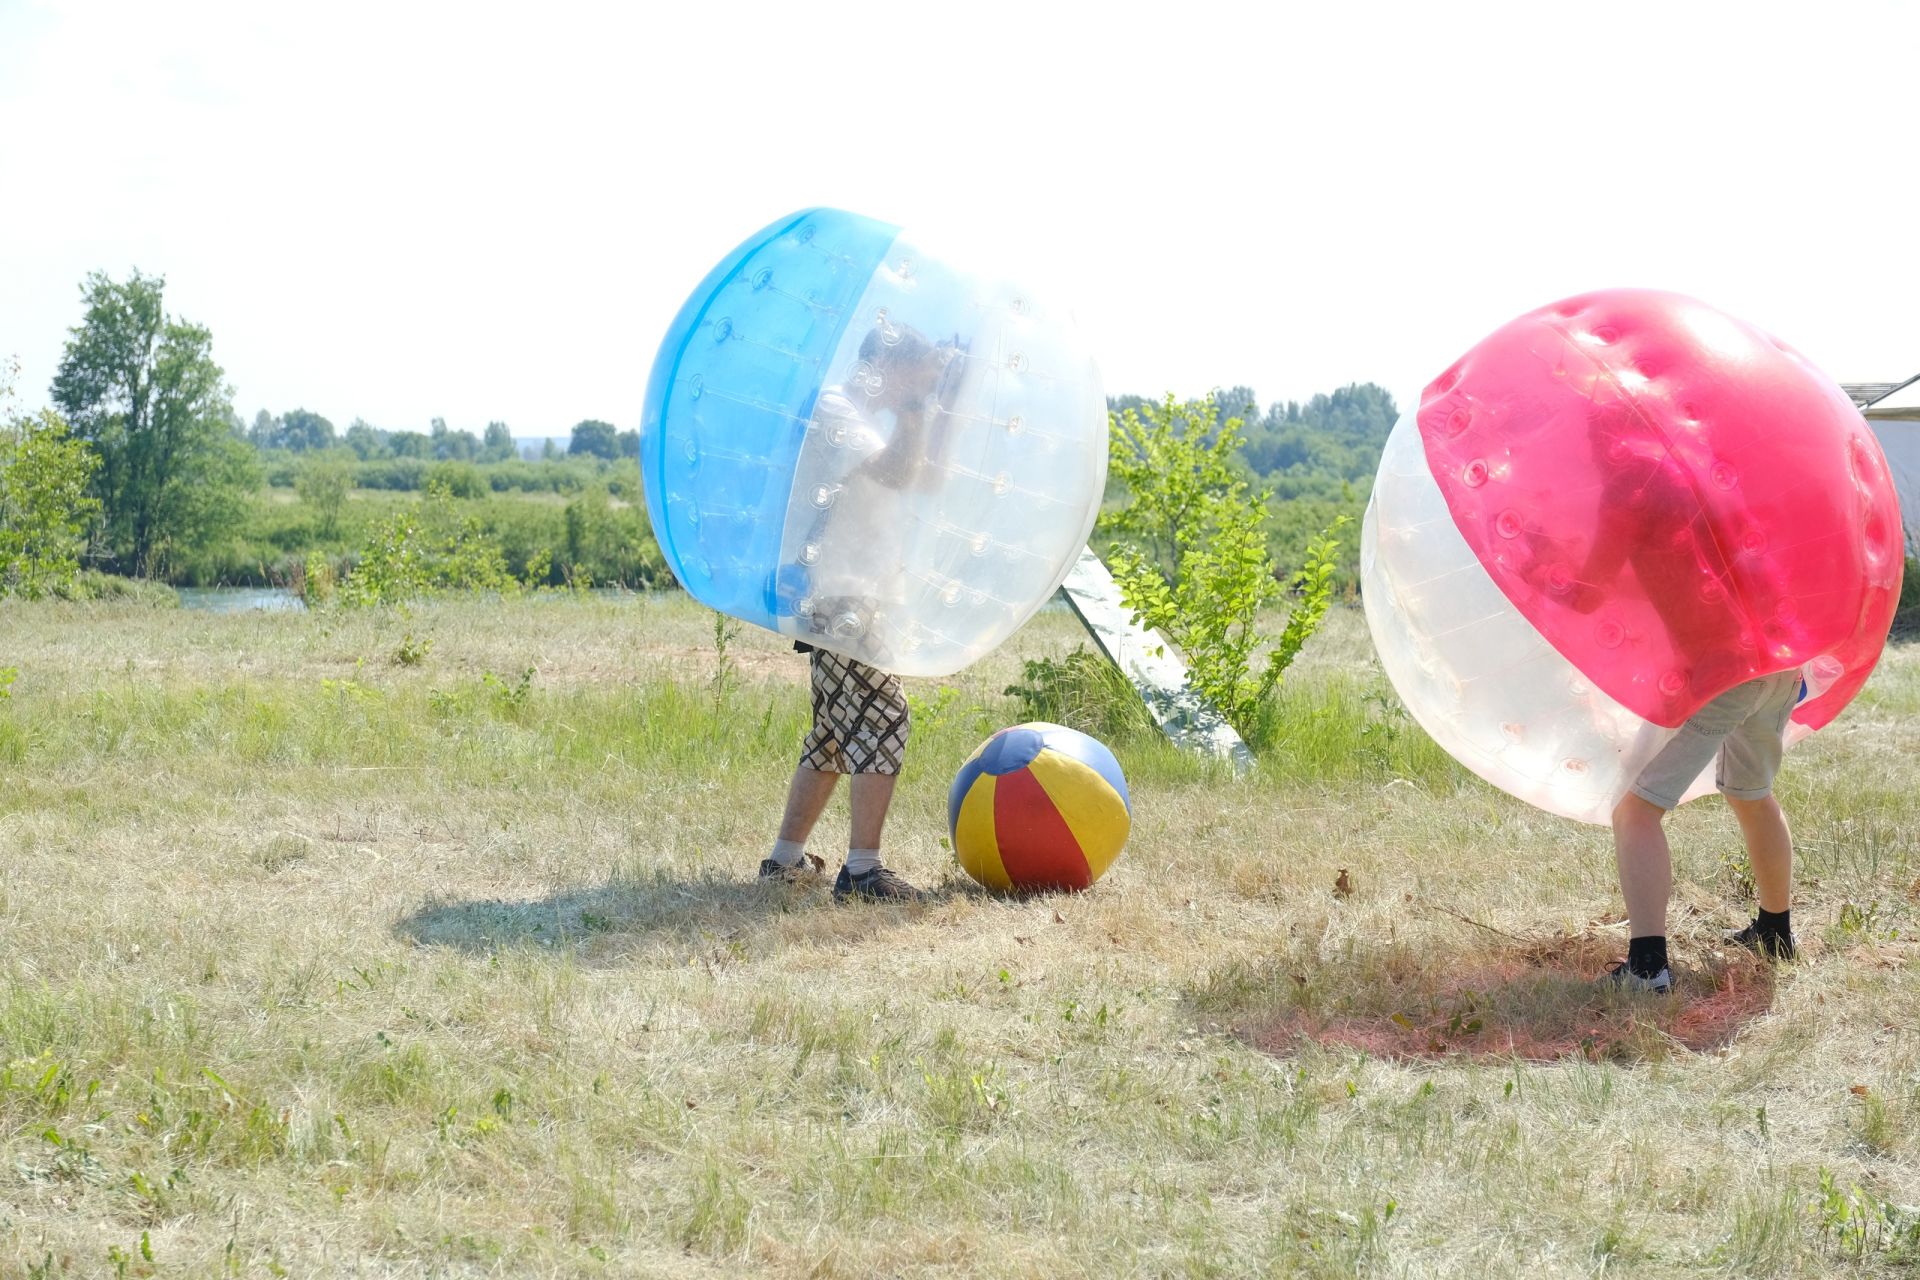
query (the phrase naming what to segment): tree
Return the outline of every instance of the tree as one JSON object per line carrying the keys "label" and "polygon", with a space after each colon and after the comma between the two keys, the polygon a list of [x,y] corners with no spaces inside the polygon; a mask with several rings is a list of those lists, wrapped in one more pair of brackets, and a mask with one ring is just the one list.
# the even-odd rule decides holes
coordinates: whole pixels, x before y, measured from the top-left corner
{"label": "tree", "polygon": [[357,417],[348,428],[343,438],[345,445],[362,461],[381,459],[393,456],[393,450],[388,446],[387,434]]}
{"label": "tree", "polygon": [[257,412],[251,427],[246,431],[246,437],[251,444],[260,449],[278,448],[283,431],[283,425],[280,419],[270,414],[265,408]]}
{"label": "tree", "polygon": [[322,537],[331,538],[337,534],[339,515],[352,488],[357,466],[353,455],[345,449],[328,449],[311,453],[301,460],[295,479],[295,489],[301,501],[314,509],[316,532]]}
{"label": "tree", "polygon": [[443,419],[433,418],[431,424],[431,458],[442,461],[474,461],[480,449],[480,440],[470,431],[451,431]]}
{"label": "tree", "polygon": [[171,318],[163,309],[164,278],[135,272],[122,284],[101,273],[90,273],[82,287],[86,316],[72,331],[51,390],[77,437],[91,445],[100,459],[91,486],[100,503],[104,546],[116,567],[138,574],[161,574],[174,550],[205,544],[238,525],[260,476],[251,450],[228,430],[232,407],[221,369],[211,358],[211,335],[204,327]]}
{"label": "tree", "polygon": [[282,419],[282,432],[278,446],[297,452],[303,452],[330,449],[335,443],[335,430],[333,424],[323,416],[303,409],[296,409],[285,414]]}
{"label": "tree", "polygon": [[433,456],[433,443],[429,436],[418,432],[401,430],[392,432],[388,437],[387,443],[394,457],[409,457],[430,460]]}
{"label": "tree", "polygon": [[1352,384],[1328,394],[1317,394],[1301,409],[1300,419],[1309,425],[1352,438],[1383,445],[1397,418],[1397,411],[1391,396],[1384,388],[1372,383]]}
{"label": "tree", "polygon": [[[86,491],[97,460],[82,442],[70,438],[65,420],[49,409],[32,416],[13,416],[10,411],[0,414],[0,599],[12,593],[34,598],[70,585],[77,571],[84,530],[97,507]],[[0,411],[11,401],[15,367],[0,367]]]}
{"label": "tree", "polygon": [[517,455],[511,431],[506,422],[490,421],[486,427],[481,450],[481,460],[488,462],[511,461]]}
{"label": "tree", "polygon": [[610,424],[596,420],[583,420],[574,426],[567,454],[572,455],[589,455],[612,461],[619,456],[616,429]]}
{"label": "tree", "polygon": [[1257,396],[1251,387],[1240,385],[1213,392],[1217,420],[1223,422],[1229,418],[1237,418],[1245,422],[1253,421],[1261,414]]}
{"label": "tree", "polygon": [[637,458],[639,453],[639,432],[636,430],[620,431],[615,438],[619,457],[624,458]]}

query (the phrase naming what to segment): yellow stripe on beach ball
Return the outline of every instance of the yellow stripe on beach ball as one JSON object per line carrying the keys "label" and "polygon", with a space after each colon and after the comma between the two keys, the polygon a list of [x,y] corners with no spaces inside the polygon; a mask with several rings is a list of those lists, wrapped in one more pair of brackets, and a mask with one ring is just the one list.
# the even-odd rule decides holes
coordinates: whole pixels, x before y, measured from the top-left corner
{"label": "yellow stripe on beach ball", "polygon": [[1028,767],[1076,838],[1094,880],[1098,880],[1120,853],[1130,833],[1130,815],[1123,799],[1097,770],[1078,760],[1053,751],[1042,751]]}
{"label": "yellow stripe on beach ball", "polygon": [[994,775],[982,772],[967,791],[954,826],[953,840],[955,852],[964,869],[975,880],[988,888],[1005,891],[1014,887],[999,853],[995,824],[994,800],[996,780]]}

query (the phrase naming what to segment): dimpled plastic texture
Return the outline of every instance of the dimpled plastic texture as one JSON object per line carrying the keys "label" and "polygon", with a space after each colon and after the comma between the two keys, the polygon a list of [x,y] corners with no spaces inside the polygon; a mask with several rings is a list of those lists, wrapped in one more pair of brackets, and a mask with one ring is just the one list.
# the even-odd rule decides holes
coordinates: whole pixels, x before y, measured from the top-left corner
{"label": "dimpled plastic texture", "polygon": [[1107,434],[1104,394],[1097,371],[1070,324],[1017,285],[948,261],[887,224],[832,209],[813,209],[779,221],[745,242],[712,271],[681,309],[655,359],[642,421],[641,455],[649,513],[665,558],[689,593],[719,611],[901,675],[949,675],[993,650],[1057,590],[1091,530],[1105,482]]}
{"label": "dimpled plastic texture", "polygon": [[1710,699],[1743,680],[1800,667],[1809,693],[1794,712],[1796,736],[1827,724],[1864,684],[1883,647],[1901,584],[1901,519],[1883,456],[1863,420],[1838,387],[1774,338],[1702,304],[1673,294],[1623,290],[1583,295],[1529,314],[1495,332],[1433,382],[1390,437],[1363,530],[1362,564],[1367,613],[1384,664],[1413,714],[1454,756],[1499,787],[1551,811],[1600,823],[1672,732]]}

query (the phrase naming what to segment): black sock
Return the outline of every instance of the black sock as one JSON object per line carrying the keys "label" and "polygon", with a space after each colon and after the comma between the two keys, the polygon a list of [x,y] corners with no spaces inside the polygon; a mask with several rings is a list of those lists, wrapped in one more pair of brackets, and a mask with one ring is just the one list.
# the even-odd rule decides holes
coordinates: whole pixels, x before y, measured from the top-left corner
{"label": "black sock", "polygon": [[1668,966],[1667,940],[1664,934],[1630,938],[1628,969],[1636,977],[1652,979]]}
{"label": "black sock", "polygon": [[1761,908],[1758,912],[1755,922],[1756,933],[1763,939],[1784,941],[1791,938],[1790,919],[1791,911],[1771,912]]}

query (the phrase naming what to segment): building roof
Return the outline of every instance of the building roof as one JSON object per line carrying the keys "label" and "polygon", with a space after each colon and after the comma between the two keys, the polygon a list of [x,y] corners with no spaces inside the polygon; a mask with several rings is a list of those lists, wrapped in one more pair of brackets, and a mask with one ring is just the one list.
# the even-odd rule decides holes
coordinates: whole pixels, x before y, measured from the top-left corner
{"label": "building roof", "polygon": [[1859,408],[1874,409],[1920,408],[1920,374],[1901,381],[1864,384],[1843,384],[1842,388]]}

